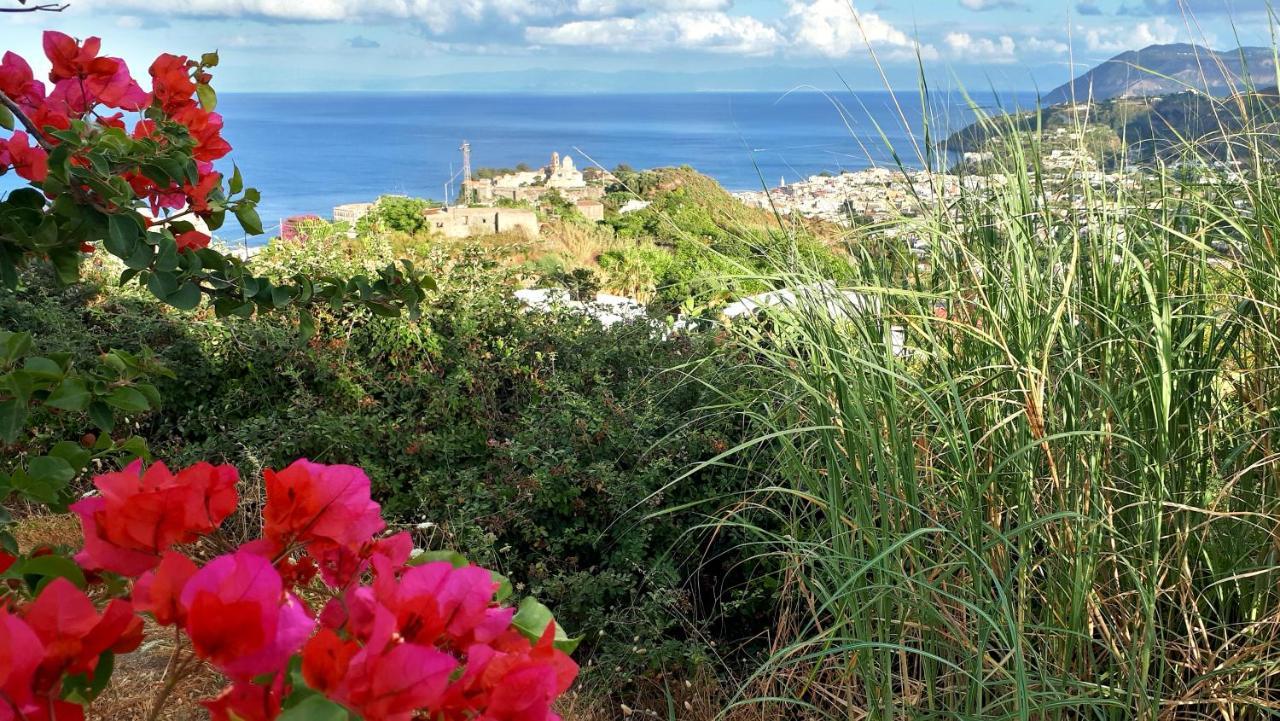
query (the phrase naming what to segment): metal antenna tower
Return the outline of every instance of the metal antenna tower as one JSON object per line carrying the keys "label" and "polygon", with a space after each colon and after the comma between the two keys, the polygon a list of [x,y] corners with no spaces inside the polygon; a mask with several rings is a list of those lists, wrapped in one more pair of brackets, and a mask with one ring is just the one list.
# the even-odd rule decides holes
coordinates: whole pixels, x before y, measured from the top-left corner
{"label": "metal antenna tower", "polygon": [[462,173],[464,182],[469,182],[472,180],[471,159],[471,147],[468,141],[464,140],[460,149],[462,153],[463,163]]}

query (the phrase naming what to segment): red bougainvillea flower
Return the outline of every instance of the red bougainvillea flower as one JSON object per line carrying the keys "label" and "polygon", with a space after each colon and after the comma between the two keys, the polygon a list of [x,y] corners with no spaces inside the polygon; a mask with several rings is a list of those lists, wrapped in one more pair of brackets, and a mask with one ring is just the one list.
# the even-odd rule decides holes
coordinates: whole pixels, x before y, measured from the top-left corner
{"label": "red bougainvillea flower", "polygon": [[282,471],[266,470],[265,475],[267,499],[264,510],[264,536],[280,550],[298,543],[329,542],[348,549],[362,549],[385,525],[380,514],[380,505],[370,499],[370,479],[360,468],[344,465],[323,465],[300,459]]}
{"label": "red bougainvillea flower", "polygon": [[44,656],[43,644],[33,630],[22,620],[11,614],[7,608],[0,606],[0,720],[14,719],[13,708],[22,712],[31,702],[34,676]]}
{"label": "red bougainvillea flower", "polygon": [[336,692],[346,677],[352,658],[361,650],[357,642],[344,640],[331,628],[322,628],[304,647],[302,653],[302,669],[305,681],[310,688],[328,694]]}
{"label": "red bougainvillea flower", "polygon": [[131,111],[141,110],[150,104],[150,97],[132,78],[124,61],[116,58],[98,56],[101,44],[100,38],[90,37],[81,46],[72,38],[60,32],[46,30],[43,40],[45,52],[52,65],[49,79],[55,83],[49,99],[52,104],[74,114],[82,114],[98,104]]}
{"label": "red bougainvillea flower", "polygon": [[243,550],[216,558],[195,574],[184,586],[180,600],[186,615],[185,629],[198,656],[209,661],[233,679],[245,679],[282,669],[291,655],[301,648],[314,629],[314,623],[297,597],[284,592],[281,579],[269,560],[255,554]]}
{"label": "red bougainvillea flower", "polygon": [[408,721],[421,711],[432,712],[440,706],[452,675],[459,664],[451,655],[437,649],[405,641],[396,634],[394,616],[387,609],[375,606],[370,631],[359,650],[327,629],[316,635],[303,654],[303,678],[326,687],[326,695],[353,710],[366,719],[382,721]]}
{"label": "red bougainvillea flower", "polygon": [[42,182],[47,178],[48,170],[48,161],[47,154],[42,148],[32,147],[29,136],[24,131],[15,131],[7,141],[0,139],[0,175],[10,166],[22,177],[32,182]]}
{"label": "red bougainvillea flower", "polygon": [[153,93],[164,111],[171,115],[192,103],[192,97],[196,90],[196,84],[189,78],[188,57],[162,53],[152,64],[149,69],[153,83]]}
{"label": "red bougainvillea flower", "polygon": [[32,69],[25,59],[11,52],[6,51],[0,64],[0,90],[25,109],[30,110],[43,103],[45,96],[45,89],[42,82],[35,80]]}
{"label": "red bougainvillea flower", "polygon": [[179,234],[175,236],[176,243],[178,251],[181,252],[206,248],[209,244],[211,239],[209,235],[200,232],[196,230],[191,230]]}
{"label": "red bougainvillea flower", "polygon": [[142,619],[134,614],[131,604],[119,599],[112,600],[100,615],[91,600],[66,578],[58,578],[49,583],[23,613],[24,620],[40,640],[44,649],[35,684],[36,689],[42,691],[57,687],[64,675],[91,674],[96,667],[100,656],[107,651],[125,653],[136,649],[141,643],[143,635]]}
{"label": "red bougainvillea flower", "polygon": [[390,568],[398,569],[404,566],[413,551],[412,538],[406,531],[364,545],[357,550],[322,540],[311,542],[308,552],[315,558],[320,572],[326,583],[335,588],[346,588],[369,568],[371,559],[380,557],[385,559]]}
{"label": "red bougainvillea flower", "polygon": [[213,699],[201,702],[209,712],[211,721],[274,721],[281,713],[282,699],[285,674],[278,674],[273,682],[269,685],[254,684],[241,682],[232,684],[222,691],[220,695]]}
{"label": "red bougainvillea flower", "polygon": [[159,565],[162,554],[176,544],[191,542],[215,529],[235,507],[238,475],[234,466],[198,463],[173,475],[163,463],[155,463],[143,473],[141,461],[135,461],[122,471],[100,475],[93,480],[100,494],[73,504],[70,509],[79,516],[83,527],[85,547],[75,558],[85,568],[136,576]]}
{"label": "red bougainvillea flower", "polygon": [[66,113],[56,110],[47,104],[43,104],[31,110],[29,117],[36,127],[46,131],[46,141],[52,145],[57,145],[60,141],[47,133],[51,129],[57,131],[70,129],[71,119]]}
{"label": "red bougainvillea flower", "polygon": [[197,145],[193,154],[198,161],[211,162],[223,157],[230,152],[231,147],[220,135],[224,122],[220,114],[207,111],[192,103],[173,114],[172,118],[186,127]]}
{"label": "red bougainvillea flower", "polygon": [[137,610],[151,613],[158,624],[165,626],[185,623],[185,616],[180,600],[181,593],[187,582],[198,570],[194,562],[179,553],[167,551],[156,570],[147,572],[137,579],[133,587],[132,600]]}
{"label": "red bougainvillea flower", "polygon": [[515,609],[493,605],[493,597],[498,585],[489,571],[473,565],[457,568],[447,562],[435,562],[408,569],[397,579],[391,566],[383,558],[374,561],[377,572],[374,588],[377,601],[395,614],[399,633],[407,640],[425,645],[437,645],[444,641],[450,646],[460,649],[475,643],[489,643],[509,629]]}
{"label": "red bougainvillea flower", "polygon": [[15,556],[11,555],[4,551],[0,551],[0,574],[2,574],[12,566],[16,560]]}

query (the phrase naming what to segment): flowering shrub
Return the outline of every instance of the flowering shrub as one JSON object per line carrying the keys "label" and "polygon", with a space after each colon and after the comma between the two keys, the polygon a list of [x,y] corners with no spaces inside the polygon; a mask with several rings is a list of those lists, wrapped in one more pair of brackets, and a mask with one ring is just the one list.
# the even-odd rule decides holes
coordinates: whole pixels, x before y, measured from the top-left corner
{"label": "flowering shrub", "polygon": [[578,668],[566,653],[573,648],[545,607],[527,598],[518,610],[501,604],[510,590],[504,579],[478,567],[415,553],[407,533],[386,535],[379,505],[370,498],[370,479],[359,468],[298,461],[281,471],[268,471],[262,537],[201,564],[182,550],[212,532],[237,504],[235,468],[201,463],[174,473],[161,462],[145,468],[141,461],[93,479],[98,492],[71,507],[81,520],[85,543],[75,562],[49,554],[21,560],[0,551],[0,580],[7,582],[0,598],[0,719],[76,719],[109,682],[114,655],[137,650],[143,638],[142,614],[173,630],[178,642],[150,715],[157,717],[174,685],[202,659],[229,678],[228,688],[205,704],[214,720],[324,719],[541,721],[557,719],[551,704],[573,682]]}
{"label": "flowering shrub", "polygon": [[[0,293],[17,289],[23,267],[37,261],[50,264],[63,285],[79,281],[84,258],[103,249],[124,264],[121,283],[136,282],[169,306],[188,311],[207,301],[218,316],[249,317],[262,310],[294,314],[304,337],[315,331],[311,308],[320,303],[355,306],[379,315],[394,316],[407,309],[413,318],[432,283],[408,262],[388,265],[371,277],[313,279],[301,273],[276,281],[253,274],[243,260],[210,246],[211,232],[220,229],[229,213],[249,235],[263,233],[256,208],[260,193],[247,186],[233,164],[229,176],[217,167],[230,153],[211,80],[219,59],[216,52],[193,58],[162,53],[149,67],[150,91],[134,78],[124,60],[102,54],[99,37],[80,41],[53,30],[44,34],[42,47],[51,67],[47,82],[36,78],[28,61],[9,51],[0,58],[0,175],[13,172],[27,183],[0,199]],[[160,398],[150,377],[173,375],[144,354],[109,351],[94,365],[73,357],[37,354],[30,334],[0,332],[0,503],[15,495],[60,509],[68,503],[72,480],[91,462],[146,455],[141,439],[111,437],[121,415],[127,420],[160,407]],[[175,494],[172,478],[148,480],[147,504],[122,509],[119,497],[106,487],[101,498],[76,510],[93,530],[84,556],[101,569],[123,574],[158,557],[159,548],[204,531],[220,506],[206,508],[204,518],[172,516],[168,505]],[[46,448],[38,428],[38,414],[81,417],[97,430]],[[101,528],[100,519],[118,514],[163,516],[169,524],[156,538],[137,538]],[[0,507],[0,550],[15,551],[5,512]]]}
{"label": "flowering shrub", "polygon": [[0,141],[0,175],[11,170],[31,184],[0,201],[0,279],[8,288],[17,285],[17,269],[34,257],[49,258],[67,283],[77,279],[82,258],[100,245],[126,263],[125,282],[136,278],[165,302],[180,308],[195,308],[207,295],[219,314],[250,315],[255,309],[304,307],[318,297],[336,303],[353,300],[379,313],[394,314],[400,307],[416,308],[429,282],[406,263],[381,270],[378,279],[327,280],[318,284],[302,276],[280,286],[250,274],[238,259],[209,249],[210,236],[202,228],[218,231],[230,211],[249,235],[263,233],[256,207],[260,194],[245,186],[237,168],[228,179],[213,165],[230,153],[210,76],[220,59],[213,52],[196,59],[163,53],[150,65],[151,92],[144,91],[122,59],[100,55],[101,40],[93,37],[81,42],[55,31],[44,33],[44,51],[51,65],[50,88],[35,78],[28,61],[9,51],[0,60],[0,126],[13,132]]}

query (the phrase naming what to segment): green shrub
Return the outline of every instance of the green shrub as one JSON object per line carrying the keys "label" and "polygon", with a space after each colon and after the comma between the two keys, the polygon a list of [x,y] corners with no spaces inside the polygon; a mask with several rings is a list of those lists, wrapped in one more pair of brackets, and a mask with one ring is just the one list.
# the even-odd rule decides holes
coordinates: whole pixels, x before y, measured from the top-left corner
{"label": "green shrub", "polygon": [[[429,546],[454,549],[505,574],[554,608],[565,627],[586,637],[580,659],[593,659],[606,687],[619,677],[694,662],[702,657],[704,625],[719,613],[713,593],[737,583],[745,569],[720,551],[728,535],[710,548],[696,531],[706,511],[697,501],[732,496],[747,485],[744,472],[727,468],[701,472],[689,481],[667,489],[671,480],[742,433],[731,418],[690,424],[694,410],[712,402],[709,379],[728,373],[707,339],[659,340],[642,326],[605,330],[582,316],[522,313],[513,306],[514,279],[483,256],[438,258],[441,289],[429,302],[420,321],[377,317],[362,311],[317,314],[317,334],[306,343],[286,318],[212,319],[171,314],[155,301],[99,283],[54,293],[36,279],[26,293],[0,296],[0,325],[40,330],[48,350],[152,349],[178,376],[161,387],[165,408],[145,418],[143,432],[156,456],[182,465],[199,460],[233,462],[244,470],[277,467],[300,456],[327,463],[351,463],[367,469],[387,516],[420,531]],[[350,272],[377,258],[355,259],[340,249],[323,245],[275,247],[256,260],[268,274],[291,267]],[[729,638],[764,628],[763,609],[754,591],[742,593],[736,622],[715,626]],[[684,512],[647,518],[652,511],[688,505]],[[683,585],[695,568],[706,583]],[[693,363],[688,374],[668,370]],[[713,385],[732,383],[727,374]]]}

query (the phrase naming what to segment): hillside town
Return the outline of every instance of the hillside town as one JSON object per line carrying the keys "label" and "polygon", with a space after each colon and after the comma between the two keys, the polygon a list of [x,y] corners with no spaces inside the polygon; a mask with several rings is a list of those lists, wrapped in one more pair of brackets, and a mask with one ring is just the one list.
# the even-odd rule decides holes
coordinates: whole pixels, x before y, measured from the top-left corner
{"label": "hillside town", "polygon": [[[431,230],[447,238],[465,238],[515,231],[531,239],[540,236],[540,224],[534,208],[554,194],[571,205],[587,220],[595,222],[604,220],[605,184],[611,177],[603,172],[586,173],[578,168],[570,155],[553,152],[548,164],[536,170],[516,170],[481,178],[472,172],[470,143],[463,141],[461,148],[463,164],[461,190],[456,203],[425,209],[424,215]],[[332,209],[332,220],[353,227],[374,209],[376,201],[341,204]],[[281,236],[287,240],[296,235],[296,227],[316,216],[298,216],[282,220]]]}

